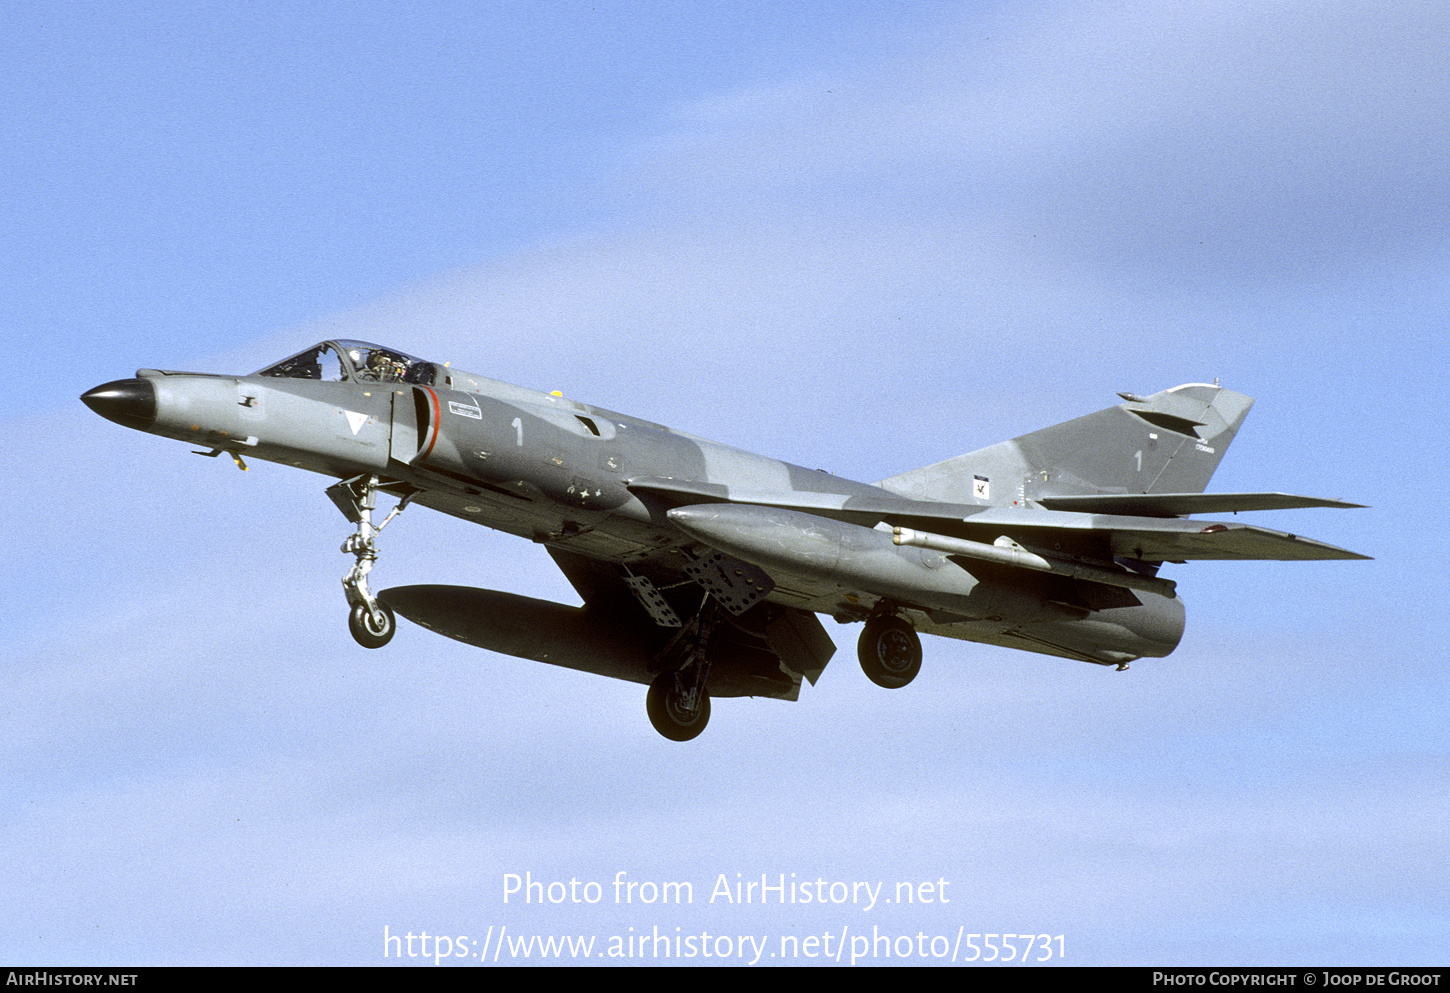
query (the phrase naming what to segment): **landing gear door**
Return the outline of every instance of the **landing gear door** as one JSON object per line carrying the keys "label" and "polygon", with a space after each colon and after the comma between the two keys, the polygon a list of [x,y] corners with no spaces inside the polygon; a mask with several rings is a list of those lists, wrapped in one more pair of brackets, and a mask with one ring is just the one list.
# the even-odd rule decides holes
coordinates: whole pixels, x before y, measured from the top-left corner
{"label": "landing gear door", "polygon": [[426,399],[420,404],[414,394],[423,394],[422,388],[415,387],[407,389],[393,391],[392,426],[390,440],[390,455],[393,460],[410,464],[420,451],[420,439],[428,425],[420,422],[420,413],[425,419],[427,410]]}

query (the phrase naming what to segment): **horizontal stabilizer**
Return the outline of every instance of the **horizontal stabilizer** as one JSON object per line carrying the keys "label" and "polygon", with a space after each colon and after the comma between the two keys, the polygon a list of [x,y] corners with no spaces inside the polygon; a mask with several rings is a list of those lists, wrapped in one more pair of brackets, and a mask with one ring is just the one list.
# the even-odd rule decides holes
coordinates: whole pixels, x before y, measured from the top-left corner
{"label": "horizontal stabilizer", "polygon": [[1272,492],[1268,493],[1244,493],[1100,494],[1042,497],[1036,501],[1047,509],[1130,516],[1169,517],[1193,514],[1324,507],[1331,508],[1361,508],[1365,505],[1335,500]]}

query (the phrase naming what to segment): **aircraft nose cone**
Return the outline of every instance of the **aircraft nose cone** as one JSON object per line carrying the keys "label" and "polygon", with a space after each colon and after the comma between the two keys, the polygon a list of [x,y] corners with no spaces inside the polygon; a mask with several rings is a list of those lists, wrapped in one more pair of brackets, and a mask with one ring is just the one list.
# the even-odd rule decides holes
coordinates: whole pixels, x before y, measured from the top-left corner
{"label": "aircraft nose cone", "polygon": [[155,422],[157,411],[155,387],[148,379],[126,379],[112,382],[93,388],[79,398],[96,413],[114,422],[137,430],[148,431]]}

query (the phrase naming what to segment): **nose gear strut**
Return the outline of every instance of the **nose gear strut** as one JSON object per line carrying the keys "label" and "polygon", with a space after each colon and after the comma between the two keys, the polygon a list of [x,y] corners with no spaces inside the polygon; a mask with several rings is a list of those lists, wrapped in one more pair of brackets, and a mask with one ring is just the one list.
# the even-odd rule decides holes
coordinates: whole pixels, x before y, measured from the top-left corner
{"label": "nose gear strut", "polygon": [[371,593],[366,579],[378,557],[376,537],[411,501],[415,493],[407,493],[375,528],[372,523],[372,513],[375,508],[379,481],[376,475],[361,475],[340,482],[328,488],[326,492],[346,518],[357,525],[357,530],[345,539],[340,549],[343,553],[355,555],[356,561],[342,580],[346,597],[350,606],[349,629],[355,640],[365,648],[380,648],[390,641],[396,629],[396,621],[392,610]]}

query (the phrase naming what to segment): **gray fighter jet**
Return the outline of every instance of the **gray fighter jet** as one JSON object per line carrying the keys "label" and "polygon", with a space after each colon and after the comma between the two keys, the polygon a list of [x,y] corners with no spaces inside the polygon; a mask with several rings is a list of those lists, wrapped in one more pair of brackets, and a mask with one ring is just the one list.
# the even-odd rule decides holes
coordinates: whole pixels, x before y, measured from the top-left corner
{"label": "gray fighter jet", "polygon": [[[1278,493],[1203,493],[1254,401],[1217,385],[1188,384],[1146,396],[1122,392],[1117,406],[870,485],[767,458],[563,397],[510,385],[360,341],[328,341],[245,377],[140,369],[135,377],[98,386],[80,398],[97,413],[125,426],[202,446],[204,455],[265,459],[337,478],[326,491],[355,529],[341,547],[356,560],[343,581],[354,639],[367,648],[383,647],[394,635],[395,612],[437,633],[490,650],[649,685],[646,712],[661,735],[681,742],[699,735],[709,718],[711,695],[796,699],[803,679],[814,684],[836,649],[816,615],[865,624],[857,649],[866,676],[883,687],[903,688],[920,670],[922,632],[1112,666],[1172,653],[1184,630],[1184,605],[1160,567],[1193,559],[1359,559],[1365,556],[1295,535],[1229,521],[1190,520],[1192,514],[1361,505]],[[448,586],[413,586],[370,592],[378,532],[413,502],[543,544],[584,601],[579,608],[496,591]],[[376,524],[379,493],[397,502]]]}

